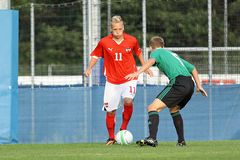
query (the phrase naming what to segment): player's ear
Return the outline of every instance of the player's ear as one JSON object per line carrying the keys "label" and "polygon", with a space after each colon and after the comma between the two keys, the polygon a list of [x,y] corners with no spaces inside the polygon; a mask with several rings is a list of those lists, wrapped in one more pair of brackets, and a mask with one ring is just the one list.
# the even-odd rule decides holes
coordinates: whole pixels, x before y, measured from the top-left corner
{"label": "player's ear", "polygon": [[150,47],[150,52],[154,51],[156,48],[155,46],[151,45],[150,45],[149,49]]}
{"label": "player's ear", "polygon": [[150,52],[153,50],[152,46],[150,44],[149,48]]}

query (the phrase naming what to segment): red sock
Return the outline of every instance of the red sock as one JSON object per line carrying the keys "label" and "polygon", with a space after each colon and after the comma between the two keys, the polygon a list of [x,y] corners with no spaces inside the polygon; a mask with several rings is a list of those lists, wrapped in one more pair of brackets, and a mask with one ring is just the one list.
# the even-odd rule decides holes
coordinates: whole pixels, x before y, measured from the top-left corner
{"label": "red sock", "polygon": [[106,113],[106,124],[108,131],[109,137],[110,139],[114,139],[115,137],[114,133],[115,125],[115,112],[114,114],[112,113]]}
{"label": "red sock", "polygon": [[133,110],[133,103],[129,104],[125,105],[127,104],[124,105],[124,110],[122,114],[122,124],[120,130],[126,130],[127,128],[127,124],[128,126],[129,121],[131,118]]}

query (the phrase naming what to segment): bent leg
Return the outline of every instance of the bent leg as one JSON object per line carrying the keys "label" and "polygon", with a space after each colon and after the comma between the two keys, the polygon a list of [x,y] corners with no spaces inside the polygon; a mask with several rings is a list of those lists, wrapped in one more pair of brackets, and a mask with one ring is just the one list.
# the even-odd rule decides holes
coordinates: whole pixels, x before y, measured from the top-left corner
{"label": "bent leg", "polygon": [[159,99],[155,99],[152,104],[151,103],[148,107],[148,113],[149,117],[148,121],[149,131],[149,137],[154,139],[155,141],[157,137],[158,126],[159,124],[159,116],[158,112],[159,112],[165,108],[166,108],[166,106],[164,102],[163,102]]}
{"label": "bent leg", "polygon": [[122,114],[122,126],[121,124],[120,130],[126,130],[132,115],[133,111],[133,100],[135,96],[136,92],[137,84],[137,80],[134,80],[127,82],[121,85],[122,94],[120,95],[123,97],[124,101],[124,108]]}
{"label": "bent leg", "polygon": [[165,108],[166,108],[166,104],[162,101],[160,99],[156,98],[148,107],[148,112],[154,111],[159,112]]}

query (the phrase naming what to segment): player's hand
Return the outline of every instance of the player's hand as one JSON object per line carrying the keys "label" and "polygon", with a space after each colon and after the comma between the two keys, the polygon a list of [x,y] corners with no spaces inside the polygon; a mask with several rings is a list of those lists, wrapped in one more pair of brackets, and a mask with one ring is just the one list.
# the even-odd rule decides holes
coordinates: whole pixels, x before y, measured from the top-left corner
{"label": "player's hand", "polygon": [[92,70],[88,68],[84,73],[85,76],[87,77],[91,74]]}
{"label": "player's hand", "polygon": [[153,72],[149,69],[144,72],[149,75],[151,77],[153,77]]}
{"label": "player's hand", "polygon": [[127,74],[129,75],[125,76],[125,79],[130,80],[132,80],[138,77],[139,75],[136,71],[135,73]]}
{"label": "player's hand", "polygon": [[196,93],[197,95],[200,91],[203,96],[208,96],[206,91],[201,87],[198,87],[196,91]]}

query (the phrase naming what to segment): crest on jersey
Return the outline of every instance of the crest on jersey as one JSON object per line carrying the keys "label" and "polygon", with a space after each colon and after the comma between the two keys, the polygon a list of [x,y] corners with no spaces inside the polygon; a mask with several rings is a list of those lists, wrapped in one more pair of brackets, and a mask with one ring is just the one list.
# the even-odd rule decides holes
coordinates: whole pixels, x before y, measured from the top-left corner
{"label": "crest on jersey", "polygon": [[126,52],[128,53],[131,52],[131,48],[126,48]]}

